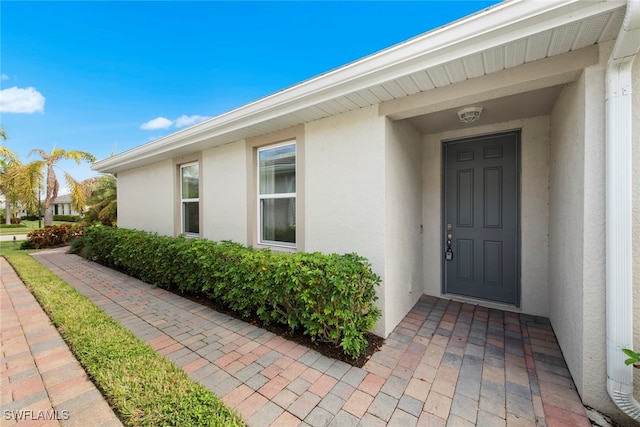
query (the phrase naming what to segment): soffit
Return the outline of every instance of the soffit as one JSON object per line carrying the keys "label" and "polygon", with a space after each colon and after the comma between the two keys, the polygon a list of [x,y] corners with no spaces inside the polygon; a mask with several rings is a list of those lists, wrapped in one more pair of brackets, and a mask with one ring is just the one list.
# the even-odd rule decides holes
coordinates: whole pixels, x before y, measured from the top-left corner
{"label": "soffit", "polygon": [[[492,22],[490,18],[492,10],[484,11],[485,15],[457,22],[315,78],[189,128],[94,164],[94,170],[113,173],[134,167],[277,131],[334,115],[402,98],[476,78],[615,39],[624,19],[625,3],[620,1],[598,2],[563,2],[563,8],[537,11],[535,16],[529,17],[523,11],[518,21],[497,29],[481,28]],[[439,39],[457,30],[470,31],[468,38],[461,37],[453,43],[440,43]],[[537,7],[544,2],[506,2],[504,7]],[[376,68],[376,60],[385,65]],[[394,56],[398,57],[397,63],[390,61]],[[434,48],[429,44],[433,39]]]}
{"label": "soffit", "polygon": [[433,113],[414,117],[407,119],[417,131],[423,134],[438,133],[458,129],[462,127],[472,127],[478,125],[484,126],[489,124],[550,114],[553,107],[564,85],[559,85],[488,100],[481,103],[482,109],[481,120],[473,124],[462,125],[457,114],[458,108],[443,109]]}

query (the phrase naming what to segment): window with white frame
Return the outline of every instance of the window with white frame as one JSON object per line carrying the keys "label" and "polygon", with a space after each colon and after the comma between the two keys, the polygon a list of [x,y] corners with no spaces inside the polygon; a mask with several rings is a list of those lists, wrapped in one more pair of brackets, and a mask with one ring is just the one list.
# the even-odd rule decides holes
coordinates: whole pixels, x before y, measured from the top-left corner
{"label": "window with white frame", "polygon": [[258,227],[259,243],[278,246],[295,247],[296,243],[296,142],[288,142],[258,149]]}
{"label": "window with white frame", "polygon": [[180,166],[181,191],[181,215],[182,233],[188,236],[199,236],[199,164],[197,162],[185,164]]}

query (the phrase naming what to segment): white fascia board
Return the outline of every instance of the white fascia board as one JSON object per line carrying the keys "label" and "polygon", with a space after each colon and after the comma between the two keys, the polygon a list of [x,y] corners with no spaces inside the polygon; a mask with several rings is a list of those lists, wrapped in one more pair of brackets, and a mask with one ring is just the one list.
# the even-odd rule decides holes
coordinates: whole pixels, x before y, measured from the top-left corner
{"label": "white fascia board", "polygon": [[640,40],[640,1],[629,1],[627,7],[628,8],[625,17],[622,30],[624,37],[619,37],[616,42],[611,58],[615,61],[623,60],[629,57],[635,57],[639,51],[639,47],[638,40]]}
{"label": "white fascia board", "polygon": [[126,169],[128,165],[139,162],[145,158],[150,159],[204,140],[214,138],[351,93],[386,82],[405,75],[539,33],[566,23],[576,21],[622,7],[626,4],[624,0],[598,1],[570,0],[553,1],[515,0],[502,3],[359,60],[195,125],[167,136],[98,162],[91,168],[102,173]]}

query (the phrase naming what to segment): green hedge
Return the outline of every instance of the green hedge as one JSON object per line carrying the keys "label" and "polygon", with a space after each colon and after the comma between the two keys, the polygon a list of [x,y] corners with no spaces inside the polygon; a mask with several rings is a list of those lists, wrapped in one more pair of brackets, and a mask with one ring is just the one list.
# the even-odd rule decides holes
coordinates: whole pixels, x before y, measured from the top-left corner
{"label": "green hedge", "polygon": [[79,222],[81,219],[81,217],[76,215],[53,215],[53,219],[54,221],[73,222]]}
{"label": "green hedge", "polygon": [[26,225],[24,224],[16,224],[14,223],[10,224],[0,223],[0,228],[5,228],[9,229],[16,228],[26,228]]}
{"label": "green hedge", "polygon": [[201,293],[218,300],[244,316],[255,314],[265,323],[275,322],[286,325],[292,330],[301,330],[313,339],[329,342],[341,347],[344,354],[356,358],[368,347],[365,333],[373,327],[381,312],[373,303],[377,298],[375,292],[380,280],[366,259],[355,254],[279,253],[266,250],[258,250],[228,241],[219,242],[165,236],[134,230],[98,226],[85,229],[85,237],[76,240],[72,248],[74,252],[109,265],[156,286],[188,292]]}

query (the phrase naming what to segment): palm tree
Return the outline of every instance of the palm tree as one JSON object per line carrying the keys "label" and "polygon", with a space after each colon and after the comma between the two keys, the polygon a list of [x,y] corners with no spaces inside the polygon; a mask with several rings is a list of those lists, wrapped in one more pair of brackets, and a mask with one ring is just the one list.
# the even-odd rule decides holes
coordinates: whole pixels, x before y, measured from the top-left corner
{"label": "palm tree", "polygon": [[10,225],[12,207],[19,204],[29,211],[36,211],[38,203],[37,191],[42,181],[42,175],[41,168],[37,165],[32,163],[28,164],[22,164],[15,154],[10,150],[4,146],[0,146],[0,191],[5,197],[5,222]]}
{"label": "palm tree", "polygon": [[90,221],[100,221],[106,225],[111,225],[117,221],[117,179],[112,175],[102,175],[92,180],[91,184],[92,190],[88,203],[90,207],[87,216]]}
{"label": "palm tree", "polygon": [[[11,224],[11,212],[13,204],[21,204],[28,210],[35,210],[37,203],[36,189],[38,188],[42,178],[41,170],[33,165],[23,165],[15,154],[11,150],[4,146],[0,145],[0,191],[5,197],[5,223]],[[8,138],[4,129],[0,124],[0,139],[5,140]]]}
{"label": "palm tree", "polygon": [[[45,212],[44,225],[48,226],[53,224],[53,211],[51,205],[52,201],[57,197],[59,188],[59,182],[55,173],[54,167],[59,160],[64,159],[68,159],[75,160],[79,165],[82,161],[93,162],[96,160],[94,156],[88,152],[77,150],[68,150],[54,148],[49,154],[40,149],[31,150],[28,155],[29,156],[33,153],[39,154],[42,159],[34,162],[41,167],[46,167],[46,191],[44,204]],[[82,187],[82,184],[73,179],[66,171],[65,178],[67,186],[70,189],[72,201],[72,208],[82,213],[85,209],[87,199],[86,194]]]}
{"label": "palm tree", "polygon": [[[13,165],[18,161],[17,156],[9,149],[2,145],[0,145],[0,193],[5,195],[5,222],[10,225],[11,221],[11,200],[12,198],[9,193],[10,191],[10,176],[12,172]],[[3,141],[7,139],[6,134],[1,126],[0,128],[0,137]]]}
{"label": "palm tree", "polygon": [[[5,195],[5,222],[10,225],[11,221],[11,203],[9,195],[9,173],[12,164],[17,161],[17,158],[13,152],[0,144],[0,193]],[[7,138],[7,135],[1,125],[0,127],[0,137],[4,142]]]}

